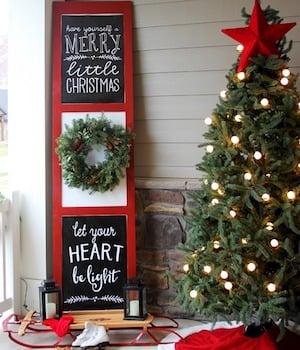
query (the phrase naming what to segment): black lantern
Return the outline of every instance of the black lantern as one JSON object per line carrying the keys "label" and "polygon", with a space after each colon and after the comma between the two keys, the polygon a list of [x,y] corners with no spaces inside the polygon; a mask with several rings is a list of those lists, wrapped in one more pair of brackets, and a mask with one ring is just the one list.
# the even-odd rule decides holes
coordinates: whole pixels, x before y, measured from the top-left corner
{"label": "black lantern", "polygon": [[55,318],[59,319],[62,313],[61,306],[61,291],[59,287],[55,283],[54,279],[47,279],[49,280],[44,280],[39,288],[40,315],[41,320]]}
{"label": "black lantern", "polygon": [[123,287],[124,291],[124,320],[143,320],[147,317],[146,304],[146,291],[145,287],[137,277],[128,279],[127,284]]}

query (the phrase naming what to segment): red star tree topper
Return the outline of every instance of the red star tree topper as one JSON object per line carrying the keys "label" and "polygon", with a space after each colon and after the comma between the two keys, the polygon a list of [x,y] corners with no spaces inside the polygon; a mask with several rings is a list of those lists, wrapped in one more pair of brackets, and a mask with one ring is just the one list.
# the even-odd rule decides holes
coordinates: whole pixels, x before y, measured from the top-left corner
{"label": "red star tree topper", "polygon": [[237,72],[241,72],[250,62],[250,58],[255,57],[261,54],[265,56],[276,55],[281,56],[276,43],[297,23],[274,24],[270,26],[267,22],[258,0],[255,0],[255,2],[248,27],[226,29],[222,29],[223,33],[229,36],[243,45],[243,50],[240,57],[240,61]]}

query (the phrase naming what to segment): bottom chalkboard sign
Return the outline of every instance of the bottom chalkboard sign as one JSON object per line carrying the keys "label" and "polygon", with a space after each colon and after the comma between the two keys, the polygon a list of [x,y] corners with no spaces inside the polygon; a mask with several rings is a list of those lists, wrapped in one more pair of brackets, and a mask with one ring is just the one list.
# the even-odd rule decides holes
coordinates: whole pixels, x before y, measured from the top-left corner
{"label": "bottom chalkboard sign", "polygon": [[126,282],[127,274],[126,231],[126,215],[119,216],[66,216],[62,218],[62,252],[63,256],[62,279],[63,310],[81,310],[114,309],[123,307],[123,286]]}

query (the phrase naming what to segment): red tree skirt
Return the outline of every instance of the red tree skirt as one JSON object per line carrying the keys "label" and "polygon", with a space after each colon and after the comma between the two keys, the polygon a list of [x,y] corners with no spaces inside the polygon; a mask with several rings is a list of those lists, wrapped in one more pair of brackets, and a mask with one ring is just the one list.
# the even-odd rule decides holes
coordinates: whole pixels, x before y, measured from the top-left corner
{"label": "red tree skirt", "polygon": [[282,340],[276,343],[277,336],[279,335],[279,330],[277,326],[273,327],[267,332],[256,338],[252,338],[244,336],[245,328],[243,325],[235,328],[220,328],[213,330],[203,330],[192,334],[174,344],[176,350],[251,350],[291,350],[299,348],[300,340],[300,335],[287,330]]}

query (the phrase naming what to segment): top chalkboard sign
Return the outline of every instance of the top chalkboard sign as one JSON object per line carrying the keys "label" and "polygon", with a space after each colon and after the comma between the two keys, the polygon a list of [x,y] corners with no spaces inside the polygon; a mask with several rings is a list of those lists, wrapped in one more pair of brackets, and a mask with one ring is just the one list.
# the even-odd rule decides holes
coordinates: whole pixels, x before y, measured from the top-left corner
{"label": "top chalkboard sign", "polygon": [[123,15],[119,14],[109,15],[96,15],[62,15],[62,21],[61,46],[62,52],[61,74],[62,80],[62,103],[124,103],[124,46],[123,23]]}

